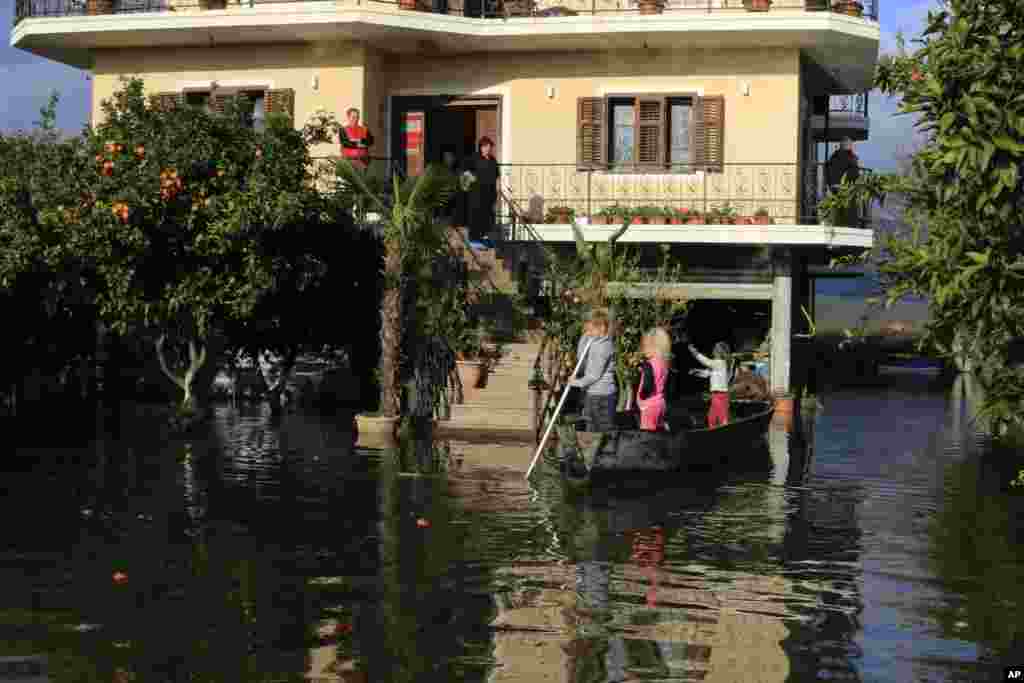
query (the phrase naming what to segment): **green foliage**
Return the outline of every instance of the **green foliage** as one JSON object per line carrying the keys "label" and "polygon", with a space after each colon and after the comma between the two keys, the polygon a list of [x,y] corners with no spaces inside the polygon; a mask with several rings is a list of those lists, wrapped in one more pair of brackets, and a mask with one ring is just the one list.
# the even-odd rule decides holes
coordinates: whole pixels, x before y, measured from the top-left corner
{"label": "green foliage", "polygon": [[[551,358],[545,380],[555,396],[561,392],[568,373],[572,370],[578,341],[583,332],[584,320],[591,309],[598,307],[612,307],[615,319],[616,372],[621,384],[629,387],[636,363],[640,360],[639,347],[640,338],[650,327],[663,326],[671,330],[675,324],[686,318],[687,302],[667,296],[659,296],[658,283],[678,281],[682,268],[671,263],[668,247],[663,247],[660,267],[653,273],[640,270],[638,256],[625,249],[616,249],[615,243],[629,228],[629,218],[604,244],[587,244],[578,228],[574,228],[577,252],[570,258],[549,258],[545,279],[551,284],[550,311],[544,322],[545,347]],[[646,285],[653,288],[652,296],[636,299],[628,297],[628,291],[607,290],[610,282],[632,285]]]}
{"label": "green foliage", "polygon": [[89,283],[99,319],[117,333],[144,332],[182,346],[205,345],[227,325],[251,319],[261,301],[282,289],[300,295],[324,273],[324,264],[302,246],[300,228],[331,223],[338,217],[311,186],[310,157],[303,131],[296,131],[289,120],[271,116],[264,134],[246,126],[241,102],[232,102],[223,117],[195,107],[175,106],[165,110],[145,98],[142,81],[133,78],[103,104],[103,121],[74,139],[59,140],[52,126],[52,106],[36,136],[0,140],[0,157],[11,172],[0,172],[0,287],[6,289],[35,270],[72,273],[79,282]]}
{"label": "green foliage", "polygon": [[930,299],[932,316],[925,339],[952,356],[960,346],[976,361],[988,393],[986,409],[999,427],[1024,420],[1024,376],[1010,365],[1010,341],[1024,335],[1024,231],[1020,230],[1024,198],[1020,173],[1024,165],[1024,47],[1024,18],[1017,3],[989,3],[981,0],[951,0],[939,11],[931,12],[917,51],[904,50],[880,63],[875,84],[886,93],[902,96],[901,111],[915,115],[927,141],[912,158],[912,173],[898,181],[889,181],[908,197],[910,218],[926,225],[926,234],[885,240],[887,256],[883,269],[889,279],[889,302],[906,295],[924,295]]}

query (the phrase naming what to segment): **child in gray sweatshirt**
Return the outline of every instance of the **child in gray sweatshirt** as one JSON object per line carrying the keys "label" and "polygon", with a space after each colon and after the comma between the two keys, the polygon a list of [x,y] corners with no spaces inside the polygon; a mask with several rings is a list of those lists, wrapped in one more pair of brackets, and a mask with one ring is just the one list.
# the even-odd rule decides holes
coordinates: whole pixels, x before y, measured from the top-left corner
{"label": "child in gray sweatshirt", "polygon": [[618,396],[617,382],[615,376],[615,350],[614,341],[610,333],[610,323],[607,311],[598,308],[590,314],[584,328],[584,333],[579,342],[577,352],[578,359],[590,343],[589,351],[578,375],[570,382],[570,386],[577,387],[585,391],[583,406],[583,416],[587,422],[589,431],[596,432],[612,431],[615,427],[615,418]]}

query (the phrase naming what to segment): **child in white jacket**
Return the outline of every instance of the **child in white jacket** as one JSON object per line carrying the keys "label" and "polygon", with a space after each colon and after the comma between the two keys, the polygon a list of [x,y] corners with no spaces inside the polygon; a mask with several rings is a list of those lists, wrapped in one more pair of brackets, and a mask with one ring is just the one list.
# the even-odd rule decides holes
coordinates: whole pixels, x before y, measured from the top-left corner
{"label": "child in white jacket", "polygon": [[724,342],[718,342],[713,349],[713,358],[706,358],[691,343],[688,347],[693,356],[707,369],[696,369],[690,371],[692,375],[710,378],[711,403],[707,418],[709,427],[713,427],[728,424],[730,408],[729,401],[729,387],[731,379],[730,347]]}

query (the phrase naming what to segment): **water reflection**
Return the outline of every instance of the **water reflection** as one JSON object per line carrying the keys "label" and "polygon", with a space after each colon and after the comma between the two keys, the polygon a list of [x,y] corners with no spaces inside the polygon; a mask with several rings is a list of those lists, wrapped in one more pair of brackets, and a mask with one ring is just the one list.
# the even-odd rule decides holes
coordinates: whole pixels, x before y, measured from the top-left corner
{"label": "water reflection", "polygon": [[[24,523],[5,530],[0,570],[0,655],[48,653],[56,680],[218,681],[322,680],[327,681],[657,681],[944,680],[980,676],[1018,651],[1024,568],[1020,500],[1004,492],[984,459],[991,455],[947,394],[912,385],[837,393],[793,435],[774,429],[762,447],[733,458],[745,467],[620,495],[567,493],[555,475],[524,482],[521,470],[532,454],[530,446],[439,444],[421,437],[389,448],[353,450],[346,420],[222,408],[208,436],[187,441],[159,439],[140,416],[121,416],[121,430],[78,453],[50,453],[34,471],[8,475],[0,513]],[[901,406],[890,420],[884,406]]]}

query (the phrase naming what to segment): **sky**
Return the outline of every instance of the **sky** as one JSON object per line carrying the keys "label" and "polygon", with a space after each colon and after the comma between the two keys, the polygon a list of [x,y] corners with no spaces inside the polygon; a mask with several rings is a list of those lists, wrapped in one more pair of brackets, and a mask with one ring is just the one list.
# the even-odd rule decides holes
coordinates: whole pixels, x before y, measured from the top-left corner
{"label": "sky", "polygon": [[[15,0],[0,0],[0,35],[4,36],[0,48],[0,82],[5,84],[5,96],[0,104],[0,131],[6,131],[31,128],[39,118],[39,111],[46,103],[51,92],[55,90],[61,95],[57,113],[57,126],[71,133],[81,131],[88,118],[91,85],[86,72],[64,66],[10,47],[10,31]],[[881,170],[894,168],[896,158],[914,136],[912,121],[908,116],[896,116],[898,101],[874,91],[869,98],[871,126],[869,140],[857,145],[857,152],[864,166]],[[923,27],[928,10],[938,7],[938,0],[877,0],[880,4],[882,39],[880,49],[882,53],[894,50],[896,34],[901,31],[909,38],[918,35]]]}

